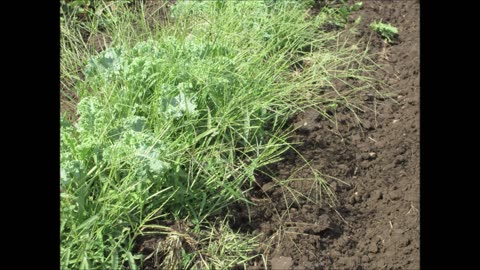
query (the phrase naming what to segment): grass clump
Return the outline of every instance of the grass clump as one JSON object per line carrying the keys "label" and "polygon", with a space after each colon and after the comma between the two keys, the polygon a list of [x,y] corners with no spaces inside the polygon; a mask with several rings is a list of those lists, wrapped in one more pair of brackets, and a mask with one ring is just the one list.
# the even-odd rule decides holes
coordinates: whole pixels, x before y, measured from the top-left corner
{"label": "grass clump", "polygon": [[[356,47],[340,42],[338,33],[321,30],[325,21],[319,17],[311,19],[301,3],[289,1],[178,1],[172,10],[171,22],[165,27],[149,24],[144,4],[132,7],[120,2],[113,8],[111,2],[105,2],[102,11],[109,16],[102,21],[102,35],[108,36],[110,43],[107,49],[98,53],[85,39],[84,24],[67,17],[62,23],[62,78],[64,96],[76,96],[79,102],[75,107],[78,121],[63,114],[61,124],[61,269],[117,269],[127,266],[131,269],[138,269],[144,259],[140,254],[133,254],[134,240],[147,232],[168,235],[154,254],[165,269],[175,267],[228,268],[248,260],[255,241],[231,230],[226,222],[209,223],[208,219],[234,201],[248,202],[244,195],[255,182],[255,173],[266,165],[279,161],[283,152],[292,147],[288,140],[292,130],[286,123],[291,116],[308,108],[314,108],[325,114],[326,107],[332,104],[345,104],[353,109],[356,105],[347,98],[365,88],[370,82],[363,74],[367,67],[362,63],[367,55]],[[164,226],[152,226],[152,220],[188,220],[196,237],[187,237]],[[338,82],[348,83],[353,80],[360,82],[343,93],[338,88]],[[89,35],[99,34],[96,27]],[[195,244],[182,244],[187,240]]]}

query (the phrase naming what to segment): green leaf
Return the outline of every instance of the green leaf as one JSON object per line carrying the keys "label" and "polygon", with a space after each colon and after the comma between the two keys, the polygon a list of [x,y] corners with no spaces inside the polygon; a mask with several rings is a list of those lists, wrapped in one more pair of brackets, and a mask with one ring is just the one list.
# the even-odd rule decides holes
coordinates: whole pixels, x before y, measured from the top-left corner
{"label": "green leaf", "polygon": [[363,2],[358,2],[356,3],[352,6],[351,6],[350,10],[352,11],[356,11],[360,10],[363,6]]}
{"label": "green leaf", "polygon": [[137,269],[137,265],[136,265],[134,257],[130,251],[126,253],[129,265],[131,270],[135,270]]}
{"label": "green leaf", "polygon": [[91,217],[85,221],[80,225],[76,228],[79,230],[83,230],[82,229],[88,230],[94,223],[100,217],[97,215]]}

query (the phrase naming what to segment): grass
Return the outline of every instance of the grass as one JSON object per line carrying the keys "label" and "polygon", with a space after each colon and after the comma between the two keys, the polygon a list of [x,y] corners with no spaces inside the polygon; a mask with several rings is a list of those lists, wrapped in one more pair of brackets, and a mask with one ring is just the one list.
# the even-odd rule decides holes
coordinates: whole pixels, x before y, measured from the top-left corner
{"label": "grass", "polygon": [[[326,22],[322,13],[314,18],[310,17],[302,4],[289,1],[178,1],[162,25],[151,23],[146,6],[140,3],[132,7],[123,2],[98,2],[95,10],[84,20],[64,14],[61,27],[61,76],[62,94],[61,151],[61,269],[138,269],[144,259],[141,254],[133,254],[135,238],[148,234],[166,235],[152,255],[163,269],[195,267],[223,269],[247,263],[255,246],[255,236],[244,235],[231,230],[226,219],[211,223],[211,218],[234,202],[241,201],[251,204],[244,195],[255,183],[255,174],[267,165],[281,160],[283,152],[294,147],[289,140],[292,130],[286,121],[296,113],[312,107],[325,115],[329,106],[343,104],[355,111],[358,107],[351,98],[370,86],[371,80],[363,74],[371,68],[365,64],[366,52],[340,39],[341,33],[324,31],[322,25]],[[183,233],[154,223],[166,219],[189,221]],[[99,52],[89,41],[101,32],[111,42],[106,50]],[[333,200],[333,196],[325,180],[315,173],[316,186]],[[338,88],[339,82],[349,86],[346,92]]]}

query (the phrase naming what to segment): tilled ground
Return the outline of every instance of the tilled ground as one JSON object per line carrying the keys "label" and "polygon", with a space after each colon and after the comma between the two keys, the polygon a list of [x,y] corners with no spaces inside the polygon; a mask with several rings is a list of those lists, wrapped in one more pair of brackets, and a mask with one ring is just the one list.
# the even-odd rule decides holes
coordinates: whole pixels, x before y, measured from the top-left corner
{"label": "tilled ground", "polygon": [[[369,0],[363,2],[363,9],[354,13],[353,17],[362,16],[360,36],[370,36],[369,23],[376,19],[391,23],[399,29],[400,36],[394,44],[388,45],[375,34],[370,41],[370,47],[375,59],[383,68],[378,78],[387,83],[393,94],[393,99],[378,99],[374,96],[366,95],[361,99],[376,112],[366,112],[359,115],[363,123],[360,127],[353,115],[346,110],[338,110],[334,115],[337,124],[333,124],[314,112],[308,111],[294,119],[297,125],[306,125],[298,131],[296,140],[304,142],[299,151],[307,160],[311,160],[314,168],[327,175],[342,179],[349,185],[333,184],[339,201],[335,209],[316,205],[301,199],[291,205],[285,204],[285,190],[274,186],[270,179],[259,179],[259,183],[265,192],[258,189],[257,206],[250,209],[251,223],[247,218],[247,210],[240,205],[235,209],[235,226],[245,231],[263,232],[265,246],[261,248],[268,254],[268,267],[272,269],[419,269],[420,228],[419,223],[419,154],[419,1],[413,0]],[[305,162],[297,155],[291,152],[283,162],[272,168],[277,179],[286,179],[294,177],[312,177],[311,170],[300,168]],[[312,190],[312,185],[299,181],[293,183],[293,187],[306,193]],[[263,263],[259,260],[252,263],[251,269],[263,268]]]}

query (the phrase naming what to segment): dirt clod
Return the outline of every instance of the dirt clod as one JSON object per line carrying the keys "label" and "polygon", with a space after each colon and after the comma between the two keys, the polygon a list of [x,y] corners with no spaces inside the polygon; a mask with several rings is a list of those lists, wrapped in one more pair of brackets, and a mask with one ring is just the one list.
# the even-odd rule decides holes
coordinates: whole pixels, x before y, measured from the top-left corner
{"label": "dirt clod", "polygon": [[271,259],[271,269],[274,270],[279,270],[292,269],[293,263],[293,261],[291,257],[287,256],[288,257],[280,256],[279,257],[275,257]]}

